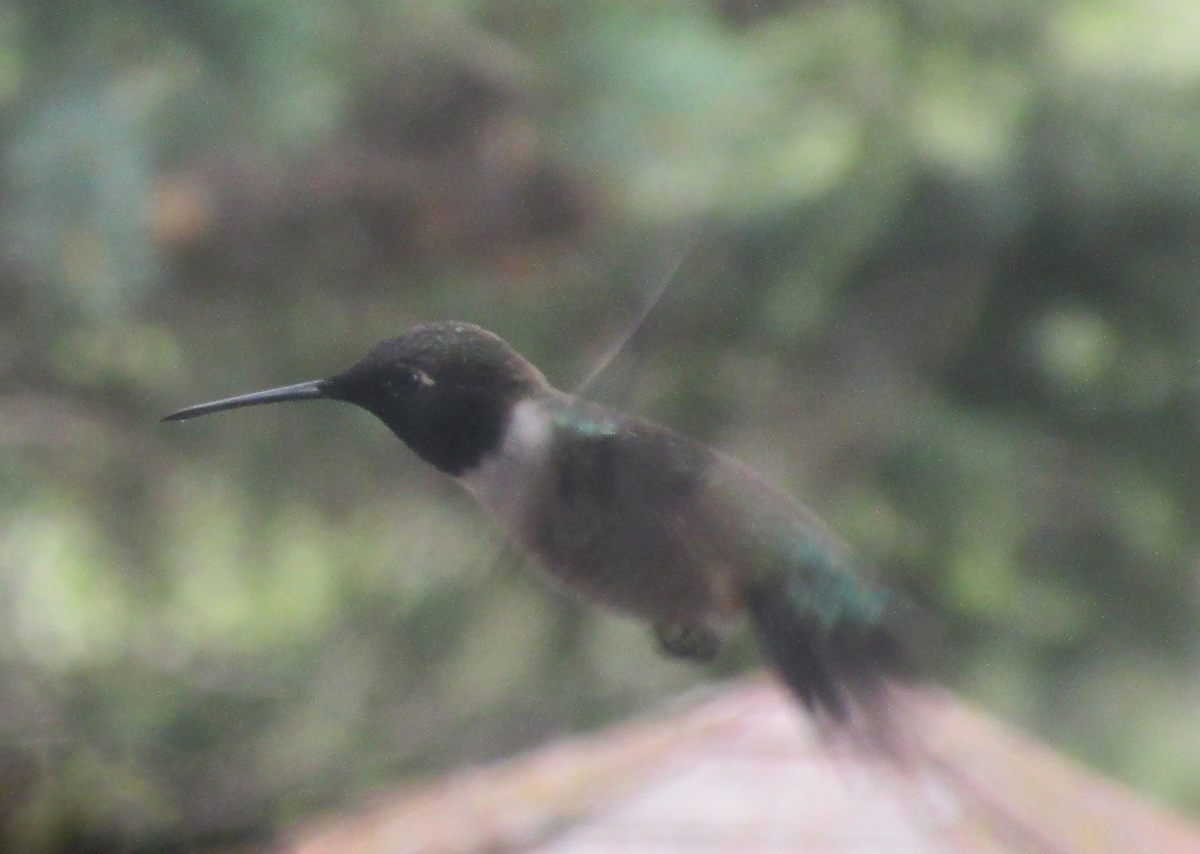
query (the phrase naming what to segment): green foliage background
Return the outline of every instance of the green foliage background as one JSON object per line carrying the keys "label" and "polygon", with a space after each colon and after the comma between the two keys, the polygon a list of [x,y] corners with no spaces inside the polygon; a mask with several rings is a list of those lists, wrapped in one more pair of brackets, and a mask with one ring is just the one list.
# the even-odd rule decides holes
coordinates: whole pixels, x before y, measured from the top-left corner
{"label": "green foliage background", "polygon": [[663,285],[664,297],[590,392],[726,448],[806,498],[945,628],[944,682],[1182,811],[1200,812],[1200,398],[1200,18],[1193,0],[715,0],[690,2],[197,0],[9,0],[0,11],[0,840],[14,851],[161,850],[264,837],[274,827],[415,774],[509,752],[558,732],[592,727],[756,660],[743,637],[709,673],[658,658],[642,627],[582,607],[514,568],[475,509],[365,414],[325,405],[265,408],[183,425],[159,425],[158,416],[192,402],[332,374],[379,339],[429,319],[470,319],[502,334],[565,388],[577,384]]}

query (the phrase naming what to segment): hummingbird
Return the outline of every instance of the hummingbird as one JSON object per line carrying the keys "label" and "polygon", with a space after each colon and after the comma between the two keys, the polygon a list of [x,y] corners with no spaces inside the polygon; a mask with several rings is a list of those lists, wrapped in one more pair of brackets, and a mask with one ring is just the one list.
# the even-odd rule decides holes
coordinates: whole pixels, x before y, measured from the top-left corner
{"label": "hummingbird", "polygon": [[713,658],[739,618],[747,613],[766,657],[803,706],[820,721],[884,742],[888,687],[906,671],[906,657],[897,627],[897,600],[869,580],[849,549],[795,498],[729,456],[666,427],[555,389],[537,368],[495,334],[465,322],[440,322],[416,327],[376,345],[355,364],[330,377],[199,404],[164,417],[168,422],[261,404],[324,399],[354,404],[375,416],[424,461],[458,481],[521,549],[564,587],[599,605],[647,621],[664,653],[701,662]]}

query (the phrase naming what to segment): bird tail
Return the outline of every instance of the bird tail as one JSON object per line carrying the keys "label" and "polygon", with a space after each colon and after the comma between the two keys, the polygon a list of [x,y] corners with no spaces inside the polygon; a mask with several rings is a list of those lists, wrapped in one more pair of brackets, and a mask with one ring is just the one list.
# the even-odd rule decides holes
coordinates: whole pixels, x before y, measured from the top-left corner
{"label": "bird tail", "polygon": [[799,607],[785,580],[754,583],[744,593],[744,599],[762,648],[784,682],[824,729],[849,736],[898,760],[906,751],[899,741],[900,729],[892,717],[896,686],[912,678],[911,660],[901,639],[897,616],[886,608],[875,614],[845,614],[832,621],[812,608]]}
{"label": "bird tail", "polygon": [[[901,600],[893,600],[868,618],[872,611],[846,611],[833,623],[814,609],[797,606],[796,590],[784,579],[755,583],[744,591],[744,599],[763,649],[784,682],[814,718],[821,732],[837,744],[848,739],[852,748],[885,760],[908,781],[937,781],[949,787],[961,807],[1013,850],[1038,854],[1064,854],[1065,848],[1026,820],[1003,799],[928,741],[922,727],[935,707],[927,690],[916,690],[919,679],[912,648],[919,640],[923,652],[928,629],[916,631],[914,615]],[[911,792],[924,791],[926,787],[910,787]]]}

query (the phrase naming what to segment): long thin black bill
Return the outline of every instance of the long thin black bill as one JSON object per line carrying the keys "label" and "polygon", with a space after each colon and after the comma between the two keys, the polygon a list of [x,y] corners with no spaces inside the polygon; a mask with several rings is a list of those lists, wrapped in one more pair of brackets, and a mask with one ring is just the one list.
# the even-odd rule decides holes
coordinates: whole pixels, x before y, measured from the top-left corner
{"label": "long thin black bill", "polygon": [[323,381],[316,380],[199,404],[173,413],[162,418],[164,422],[185,420],[209,414],[243,407],[270,403],[318,399],[324,397]]}

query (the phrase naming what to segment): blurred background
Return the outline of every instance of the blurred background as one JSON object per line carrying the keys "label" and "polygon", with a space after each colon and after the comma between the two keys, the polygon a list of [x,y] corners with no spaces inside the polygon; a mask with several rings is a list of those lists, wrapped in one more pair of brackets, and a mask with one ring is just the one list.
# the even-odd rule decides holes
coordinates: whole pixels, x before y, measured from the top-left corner
{"label": "blurred background", "polygon": [[644,627],[577,605],[518,567],[476,509],[365,413],[327,404],[263,408],[181,425],[159,425],[160,415],[202,400],[329,375],[412,323],[468,319],[500,333],[564,388],[574,388],[652,302],[653,311],[589,393],[725,448],[804,498],[953,638],[937,666],[938,680],[1179,811],[1200,815],[1200,13],[1196,0],[688,0],[669,2],[310,0],[4,0],[0,23],[0,849],[34,852],[173,852],[266,838],[277,825],[360,801],[379,788],[610,721],[758,660],[743,636],[708,670],[660,658]]}

